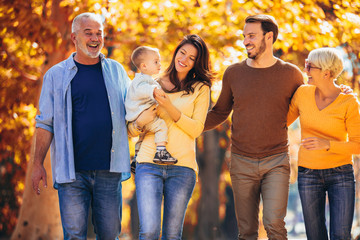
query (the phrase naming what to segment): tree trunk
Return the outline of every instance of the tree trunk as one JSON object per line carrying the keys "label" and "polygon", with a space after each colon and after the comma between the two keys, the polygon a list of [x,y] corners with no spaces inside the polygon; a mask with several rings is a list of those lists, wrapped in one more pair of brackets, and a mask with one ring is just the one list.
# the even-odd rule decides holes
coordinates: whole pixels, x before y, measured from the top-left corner
{"label": "tree trunk", "polygon": [[225,149],[219,148],[219,140],[222,133],[217,130],[213,130],[203,133],[204,143],[203,152],[199,153],[198,159],[199,161],[199,175],[201,183],[201,198],[199,203],[198,214],[197,239],[201,240],[220,239],[219,206],[219,178],[221,171],[221,167],[224,160]]}
{"label": "tree trunk", "polygon": [[[42,189],[42,182],[40,182],[41,193],[40,196],[36,195],[32,188],[31,173],[32,175],[32,162],[30,161],[27,168],[25,183],[25,188],[23,196],[23,201],[20,209],[18,221],[15,229],[11,237],[12,240],[19,239],[37,239],[63,239],[57,192],[53,187],[52,180],[50,154],[49,151],[44,162],[44,164],[47,174],[48,189]],[[68,20],[73,10],[68,7],[60,7],[60,0],[53,0],[51,7],[51,15],[48,20],[43,18],[44,22],[50,22],[58,32],[62,42],[58,45],[58,39],[50,36],[44,48],[47,58],[44,63],[43,68],[43,74],[52,66],[68,57],[72,44],[69,36],[71,32],[71,24]],[[39,94],[40,92],[42,82],[39,80]],[[32,145],[32,154],[34,150],[34,145]]]}
{"label": "tree trunk", "polygon": [[134,194],[132,198],[129,203],[131,210],[130,216],[131,226],[131,231],[132,239],[138,239],[139,235],[139,218],[138,214],[137,201],[136,194],[134,191]]}
{"label": "tree trunk", "polygon": [[19,239],[62,239],[63,237],[60,218],[58,200],[57,194],[56,190],[52,188],[52,178],[49,153],[45,160],[44,165],[47,171],[48,188],[45,191],[43,188],[39,197],[34,192],[31,185],[31,180],[32,164],[29,164],[26,176],[26,185],[23,197],[23,202],[20,211],[18,222],[11,238],[12,240]]}
{"label": "tree trunk", "polygon": [[[25,188],[23,196],[23,201],[20,210],[17,224],[11,238],[12,240],[19,239],[63,239],[62,229],[59,210],[57,191],[53,188],[52,179],[50,155],[50,150],[45,159],[44,164],[47,174],[48,189],[42,189],[42,182],[40,182],[41,193],[40,196],[36,195],[33,191],[31,178],[32,170],[32,162],[30,161],[27,168],[25,182]],[[51,66],[50,64],[59,62],[65,58],[66,53],[58,54],[50,54],[51,58],[46,65]],[[32,153],[34,147],[32,144]]]}

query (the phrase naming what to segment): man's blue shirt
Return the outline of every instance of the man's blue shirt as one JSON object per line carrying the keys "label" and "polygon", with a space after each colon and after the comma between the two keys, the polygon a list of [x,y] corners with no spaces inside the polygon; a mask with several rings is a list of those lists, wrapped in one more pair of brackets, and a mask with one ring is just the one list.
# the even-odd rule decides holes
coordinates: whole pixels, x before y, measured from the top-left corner
{"label": "man's blue shirt", "polygon": [[[73,59],[75,52],[68,59],[57,64],[48,70],[44,76],[43,84],[39,102],[39,113],[36,117],[36,126],[44,129],[54,134],[51,146],[51,157],[53,181],[55,188],[57,183],[65,183],[75,181],[74,149],[73,144],[72,121],[72,107],[71,82],[77,72],[77,68]],[[113,130],[112,135],[112,143],[110,165],[110,172],[115,172],[122,173],[122,180],[127,180],[130,176],[130,159],[127,130],[125,119],[125,110],[124,103],[127,91],[130,81],[122,65],[115,61],[107,58],[100,53],[101,65],[110,107]]]}

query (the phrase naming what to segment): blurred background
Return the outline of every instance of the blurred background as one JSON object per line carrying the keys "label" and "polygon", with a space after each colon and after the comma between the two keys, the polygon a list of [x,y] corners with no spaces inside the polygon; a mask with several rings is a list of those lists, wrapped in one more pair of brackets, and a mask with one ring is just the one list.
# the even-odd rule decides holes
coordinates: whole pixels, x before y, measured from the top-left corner
{"label": "blurred background", "polygon": [[[221,89],[221,79],[224,71],[230,64],[246,59],[246,52],[242,43],[242,32],[245,17],[254,14],[271,14],[277,19],[279,26],[279,37],[273,48],[276,56],[297,65],[301,69],[310,50],[326,46],[339,48],[345,60],[345,70],[338,82],[351,86],[354,91],[359,93],[360,11],[360,0],[354,0],[152,0],[138,1],[112,0],[0,0],[0,209],[0,239],[63,239],[56,192],[51,186],[50,160],[48,155],[45,164],[47,169],[49,186],[39,197],[32,192],[28,174],[31,170],[30,157],[38,101],[43,75],[51,66],[67,58],[75,50],[70,39],[72,18],[83,12],[90,11],[99,14],[104,19],[105,33],[105,45],[103,53],[123,64],[130,78],[134,78],[134,69],[130,62],[131,53],[138,45],[146,45],[159,48],[162,58],[163,70],[167,67],[171,59],[175,47],[185,34],[199,34],[206,42],[210,50],[213,70],[217,72],[217,78],[212,87],[211,102],[215,102]],[[214,130],[207,132],[197,139],[197,159],[200,170],[199,179],[187,211],[184,228],[183,239],[236,239],[237,230],[229,172],[226,164],[230,155],[229,148],[230,120]],[[290,149],[292,170],[288,209],[286,221],[290,239],[305,239],[301,207],[296,185],[297,167],[297,152],[300,139],[299,125],[296,121],[289,129]],[[137,239],[138,220],[133,178],[123,183],[123,214],[121,239]],[[357,187],[356,210],[353,227],[354,240],[360,233],[360,218],[359,185]],[[355,157],[356,178],[359,179],[359,157]],[[261,223],[260,238],[267,238]],[[130,139],[132,155],[136,139]],[[95,238],[90,227],[89,238]]]}

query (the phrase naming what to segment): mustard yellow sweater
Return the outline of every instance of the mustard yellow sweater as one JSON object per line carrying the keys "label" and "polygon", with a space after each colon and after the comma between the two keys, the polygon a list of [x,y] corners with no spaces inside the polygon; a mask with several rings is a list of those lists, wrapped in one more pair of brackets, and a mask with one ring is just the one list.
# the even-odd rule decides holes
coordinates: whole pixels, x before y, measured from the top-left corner
{"label": "mustard yellow sweater", "polygon": [[[194,88],[194,92],[186,95],[184,91],[173,93],[167,93],[172,103],[181,113],[180,119],[176,122],[174,122],[165,110],[161,107],[158,108],[158,115],[166,122],[168,129],[168,142],[166,147],[172,156],[178,160],[177,166],[182,166],[192,168],[198,174],[198,167],[195,154],[195,139],[202,133],[209,105],[210,91],[209,87],[199,82]],[[153,163],[153,159],[156,151],[156,145],[154,141],[154,133],[150,132],[146,132],[136,159],[140,163],[145,163],[143,162]]]}
{"label": "mustard yellow sweater", "polygon": [[341,94],[330,104],[325,108],[320,111],[317,106],[315,100],[315,91],[316,87],[312,85],[302,85],[296,92],[292,99],[288,115],[288,126],[300,115],[301,137],[303,139],[309,137],[316,137],[330,140],[330,146],[329,150],[307,150],[300,145],[298,160],[298,165],[304,167],[312,169],[325,169],[332,168],[347,164],[352,164],[352,154],[360,154],[360,123],[359,102],[354,95]]}

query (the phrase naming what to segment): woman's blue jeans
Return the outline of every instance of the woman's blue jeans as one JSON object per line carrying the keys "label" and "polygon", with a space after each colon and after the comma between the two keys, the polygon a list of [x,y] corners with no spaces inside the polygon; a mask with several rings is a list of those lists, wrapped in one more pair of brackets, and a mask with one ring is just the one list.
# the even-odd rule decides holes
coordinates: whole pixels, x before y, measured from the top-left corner
{"label": "woman's blue jeans", "polygon": [[335,240],[339,239],[346,240],[351,239],[351,230],[354,213],[355,195],[355,184],[353,167],[350,163],[349,164],[329,169],[320,169],[322,170],[304,168],[299,166],[298,171],[298,186],[303,212],[307,237],[308,240],[327,240],[328,238],[325,215],[326,192],[328,195],[330,214],[330,239]]}
{"label": "woman's blue jeans", "polygon": [[162,234],[162,239],[181,239],[184,220],[186,209],[194,188],[196,180],[196,175],[193,169],[185,167],[173,165],[160,165],[148,163],[137,164],[135,178],[137,201],[140,225],[139,238],[149,240],[159,239],[161,228],[161,210],[162,202],[164,199]]}
{"label": "woman's blue jeans", "polygon": [[76,181],[71,183],[57,184],[61,217],[64,235],[64,239],[87,239],[87,230],[89,207],[92,206],[92,220],[97,239],[106,240],[112,240],[117,239],[121,229],[122,197],[121,192],[121,173],[113,173],[103,170],[98,170],[94,171],[82,171],[76,172]]}

